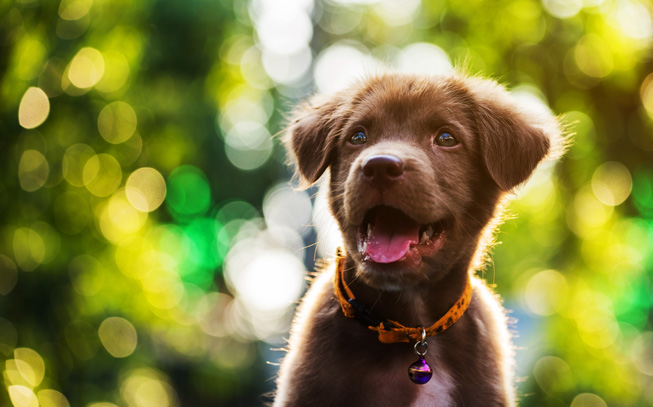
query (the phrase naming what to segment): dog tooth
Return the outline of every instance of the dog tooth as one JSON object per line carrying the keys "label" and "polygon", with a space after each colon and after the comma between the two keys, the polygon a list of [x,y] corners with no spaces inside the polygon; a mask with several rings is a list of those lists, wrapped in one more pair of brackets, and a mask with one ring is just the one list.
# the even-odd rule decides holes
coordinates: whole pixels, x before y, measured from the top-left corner
{"label": "dog tooth", "polygon": [[372,232],[372,226],[369,222],[367,225],[367,237],[369,238]]}
{"label": "dog tooth", "polygon": [[433,229],[432,225],[429,225],[427,228],[425,233],[427,234],[429,238],[433,236]]}
{"label": "dog tooth", "polygon": [[425,244],[428,240],[429,238],[426,231],[424,233],[423,231],[419,244]]}

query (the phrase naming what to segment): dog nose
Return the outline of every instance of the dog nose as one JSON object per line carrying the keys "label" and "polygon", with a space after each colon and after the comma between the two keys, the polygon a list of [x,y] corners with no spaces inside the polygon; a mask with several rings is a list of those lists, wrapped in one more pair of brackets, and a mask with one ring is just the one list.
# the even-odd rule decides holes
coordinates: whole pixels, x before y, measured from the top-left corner
{"label": "dog nose", "polygon": [[362,167],[363,174],[372,181],[388,181],[401,176],[404,172],[404,164],[401,159],[393,155],[381,154],[383,155],[374,155],[368,158],[363,162]]}

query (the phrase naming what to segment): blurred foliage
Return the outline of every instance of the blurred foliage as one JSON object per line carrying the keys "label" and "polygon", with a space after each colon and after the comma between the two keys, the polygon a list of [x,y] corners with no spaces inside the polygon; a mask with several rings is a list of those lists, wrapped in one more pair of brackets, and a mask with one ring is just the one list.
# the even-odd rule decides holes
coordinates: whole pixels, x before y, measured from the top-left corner
{"label": "blurred foliage", "polygon": [[[312,267],[314,250],[299,250],[317,239],[310,227],[312,197],[289,187],[283,151],[271,135],[282,130],[284,116],[296,102],[316,91],[334,90],[354,74],[382,63],[412,70],[440,73],[456,65],[503,81],[537,105],[547,104],[575,134],[575,143],[560,163],[545,165],[519,193],[509,211],[517,216],[504,224],[485,277],[496,285],[516,319],[521,406],[640,406],[653,404],[653,337],[651,280],[653,276],[653,7],[637,0],[512,0],[508,1],[330,0],[193,0],[189,1],[71,0],[4,0],[0,2],[0,366],[0,404],[19,407],[212,406],[262,405],[264,393],[273,389],[274,364],[283,353],[270,350],[283,346],[294,304],[304,288],[304,269]],[[319,255],[330,255],[329,249],[317,247]]]}

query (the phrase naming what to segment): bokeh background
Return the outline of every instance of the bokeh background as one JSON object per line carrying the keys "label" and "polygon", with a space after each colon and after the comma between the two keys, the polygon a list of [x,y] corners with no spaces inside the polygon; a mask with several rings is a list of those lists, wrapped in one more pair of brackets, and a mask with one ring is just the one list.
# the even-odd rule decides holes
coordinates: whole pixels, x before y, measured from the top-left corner
{"label": "bokeh background", "polygon": [[500,80],[534,108],[550,108],[575,135],[574,145],[560,162],[545,164],[518,194],[483,276],[493,283],[516,319],[521,406],[653,406],[653,249],[653,6],[644,0],[234,0],[0,0],[0,310],[0,405],[20,407],[75,407],[261,406],[267,399],[296,302],[306,287],[305,277],[316,257],[332,257],[338,234],[324,226],[317,246],[314,225],[329,217],[314,190],[295,191],[280,142],[271,136],[281,131],[291,107],[315,92],[330,92],[345,86],[351,79],[384,66],[412,72],[447,73],[455,66]]}

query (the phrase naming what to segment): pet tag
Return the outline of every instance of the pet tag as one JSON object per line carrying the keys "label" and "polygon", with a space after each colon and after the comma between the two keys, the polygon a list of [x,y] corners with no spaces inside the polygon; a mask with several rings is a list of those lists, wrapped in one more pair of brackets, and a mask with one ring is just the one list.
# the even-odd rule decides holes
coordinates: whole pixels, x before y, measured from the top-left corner
{"label": "pet tag", "polygon": [[[425,329],[422,329],[422,336],[421,341],[415,343],[414,349],[419,358],[418,360],[409,366],[408,373],[411,381],[417,384],[426,384],[431,378],[433,373],[431,368],[426,361],[424,357],[427,351],[428,346],[425,340],[426,336]],[[423,351],[418,350],[418,346],[423,346]]]}

